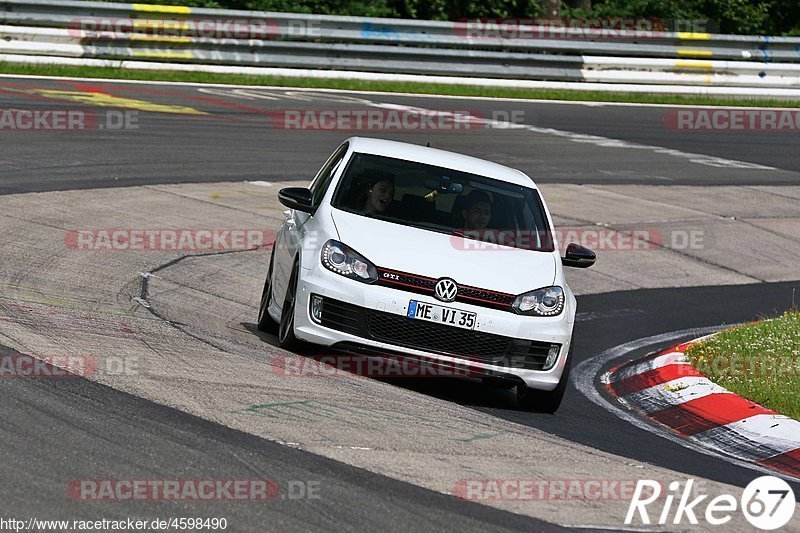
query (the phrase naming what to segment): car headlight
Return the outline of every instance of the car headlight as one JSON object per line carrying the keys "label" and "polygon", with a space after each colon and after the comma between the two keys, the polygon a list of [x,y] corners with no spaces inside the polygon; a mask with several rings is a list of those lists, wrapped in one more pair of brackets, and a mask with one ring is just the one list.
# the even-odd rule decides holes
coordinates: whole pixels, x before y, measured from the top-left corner
{"label": "car headlight", "polygon": [[368,260],[358,253],[346,245],[335,240],[328,240],[322,248],[321,257],[321,263],[328,269],[340,275],[366,283],[372,283],[378,279],[378,275],[376,267]]}
{"label": "car headlight", "polygon": [[557,316],[563,311],[565,299],[563,289],[558,286],[551,286],[528,292],[517,296],[513,304],[514,310],[520,314],[534,316]]}

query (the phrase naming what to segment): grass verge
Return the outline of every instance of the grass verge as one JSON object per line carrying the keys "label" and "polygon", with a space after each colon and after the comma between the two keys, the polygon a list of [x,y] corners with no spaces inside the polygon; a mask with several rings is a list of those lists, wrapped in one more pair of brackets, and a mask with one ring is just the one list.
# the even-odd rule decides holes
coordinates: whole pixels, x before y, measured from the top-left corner
{"label": "grass verge", "polygon": [[295,78],[271,76],[258,76],[196,72],[138,70],[109,67],[94,67],[8,63],[0,63],[0,73],[7,74],[117,79],[122,80],[136,80],[274,86],[298,88],[325,88],[347,90],[415,93],[492,98],[503,98],[636,103],[714,106],[800,107],[800,100],[771,100],[647,94],[634,94],[588,91],[518,89],[403,82],[385,82],[339,79]]}
{"label": "grass verge", "polygon": [[800,420],[800,312],[793,311],[776,318],[723,331],[707,341],[692,347],[686,352],[692,364],[713,381],[733,392],[782,414]]}

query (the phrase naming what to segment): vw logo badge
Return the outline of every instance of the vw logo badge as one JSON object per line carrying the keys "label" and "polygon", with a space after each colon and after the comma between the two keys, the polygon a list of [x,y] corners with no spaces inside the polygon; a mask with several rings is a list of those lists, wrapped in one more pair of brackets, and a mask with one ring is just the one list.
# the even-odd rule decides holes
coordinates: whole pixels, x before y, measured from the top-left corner
{"label": "vw logo badge", "polygon": [[454,301],[458,292],[458,287],[455,281],[449,278],[442,278],[435,284],[435,297],[439,300],[445,302],[450,302]]}

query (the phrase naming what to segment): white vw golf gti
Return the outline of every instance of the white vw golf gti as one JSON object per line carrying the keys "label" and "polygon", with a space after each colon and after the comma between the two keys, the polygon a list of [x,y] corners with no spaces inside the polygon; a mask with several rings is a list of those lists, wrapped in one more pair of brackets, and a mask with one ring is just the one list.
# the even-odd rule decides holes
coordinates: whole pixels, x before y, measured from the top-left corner
{"label": "white vw golf gti", "polygon": [[415,357],[443,368],[468,367],[487,382],[516,387],[519,403],[526,409],[553,412],[559,407],[568,381],[576,300],[565,281],[562,266],[590,267],[596,259],[592,251],[575,244],[568,245],[563,258],[553,237],[551,217],[533,181],[520,171],[465,155],[398,142],[357,137],[345,141],[329,158],[308,188],[284,188],[278,198],[288,209],[276,237],[262,295],[258,320],[259,330],[277,332],[281,346],[290,350],[300,340],[345,353],[385,357]]}

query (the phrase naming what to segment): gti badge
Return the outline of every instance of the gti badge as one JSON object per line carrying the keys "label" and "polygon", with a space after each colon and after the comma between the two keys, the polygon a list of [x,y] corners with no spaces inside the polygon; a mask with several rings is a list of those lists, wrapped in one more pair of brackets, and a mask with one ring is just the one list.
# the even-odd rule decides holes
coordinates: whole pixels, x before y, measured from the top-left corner
{"label": "gti badge", "polygon": [[454,301],[458,292],[458,287],[455,281],[449,278],[442,278],[435,284],[435,297],[439,300],[445,302],[450,302]]}

